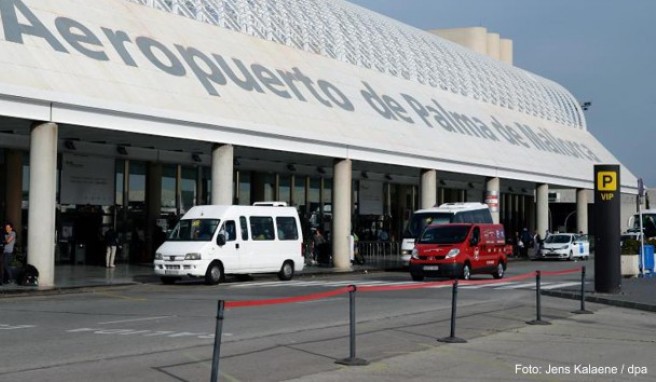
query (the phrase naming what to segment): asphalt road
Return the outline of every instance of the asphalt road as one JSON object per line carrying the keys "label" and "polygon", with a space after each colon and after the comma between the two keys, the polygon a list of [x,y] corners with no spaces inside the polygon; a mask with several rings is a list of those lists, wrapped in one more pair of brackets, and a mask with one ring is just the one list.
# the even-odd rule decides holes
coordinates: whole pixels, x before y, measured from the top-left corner
{"label": "asphalt road", "polygon": [[[405,272],[376,272],[365,274],[340,274],[300,277],[286,283],[268,276],[259,276],[250,281],[229,280],[215,287],[193,282],[172,285],[144,284],[126,287],[99,288],[87,293],[75,293],[51,296],[0,299],[0,381],[44,380],[51,381],[209,381],[218,300],[240,301],[297,296],[332,290],[347,285],[415,285]],[[220,361],[221,381],[279,381],[303,377],[344,367],[333,363],[349,356],[348,295],[343,294],[316,301],[235,309],[225,311]],[[357,293],[357,356],[372,362],[401,354],[416,352],[435,346],[436,339],[450,335],[451,286],[364,293]],[[524,327],[526,322],[535,318],[534,278],[492,284],[492,276],[482,275],[474,277],[487,283],[459,288],[457,336],[470,339]],[[592,261],[584,262],[514,262],[508,267],[507,278],[541,269],[546,271],[578,268],[585,263],[592,269]],[[543,297],[543,319],[565,318],[578,307],[577,302]],[[580,274],[573,274],[543,277],[543,288],[554,288],[579,282]]]}

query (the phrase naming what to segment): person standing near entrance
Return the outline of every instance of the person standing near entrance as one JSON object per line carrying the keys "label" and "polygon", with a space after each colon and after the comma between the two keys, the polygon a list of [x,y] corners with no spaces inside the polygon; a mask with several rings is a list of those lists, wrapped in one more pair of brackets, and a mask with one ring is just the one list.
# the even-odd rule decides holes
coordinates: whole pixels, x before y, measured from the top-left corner
{"label": "person standing near entrance", "polygon": [[106,255],[105,262],[107,268],[115,268],[115,257],[118,245],[118,238],[116,233],[114,229],[110,227],[105,233]]}
{"label": "person standing near entrance", "polygon": [[6,280],[10,283],[13,282],[13,277],[10,266],[13,259],[13,254],[15,246],[16,236],[16,232],[14,231],[14,227],[12,223],[6,223],[4,228],[5,230],[4,238],[3,242],[4,246],[2,254],[3,257],[0,266],[3,269],[0,269],[0,284],[2,284],[5,278],[4,275],[7,274]]}

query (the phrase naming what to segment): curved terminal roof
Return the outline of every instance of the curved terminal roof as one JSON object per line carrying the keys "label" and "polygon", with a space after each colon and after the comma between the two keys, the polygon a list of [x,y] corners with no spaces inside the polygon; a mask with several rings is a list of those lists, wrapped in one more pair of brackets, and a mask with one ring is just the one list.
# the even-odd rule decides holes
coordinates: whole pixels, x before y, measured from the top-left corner
{"label": "curved terminal roof", "polygon": [[562,86],[528,72],[476,53],[426,32],[341,0],[128,0],[246,34],[336,59],[345,62],[430,86],[567,126],[586,129],[585,119],[577,100]]}
{"label": "curved terminal roof", "polygon": [[[580,188],[592,188],[593,164],[615,164],[619,161],[587,130],[580,106],[568,91],[551,81],[475,53],[434,36],[340,0],[114,0],[76,1],[13,0],[0,2],[0,116],[46,121],[77,127],[95,141],[91,128],[189,140],[393,165]],[[635,190],[635,176],[623,169],[621,183],[627,191]]]}

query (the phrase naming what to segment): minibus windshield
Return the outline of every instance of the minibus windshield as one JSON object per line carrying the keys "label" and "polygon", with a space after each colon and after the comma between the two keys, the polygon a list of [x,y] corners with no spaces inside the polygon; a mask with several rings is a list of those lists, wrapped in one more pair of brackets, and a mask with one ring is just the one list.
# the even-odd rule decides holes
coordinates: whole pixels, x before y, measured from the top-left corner
{"label": "minibus windshield", "polygon": [[217,228],[220,223],[220,219],[184,219],[179,221],[176,226],[170,234],[168,238],[169,241],[211,241]]}
{"label": "minibus windshield", "polygon": [[415,238],[421,234],[425,227],[431,224],[445,224],[450,223],[454,215],[453,213],[445,212],[426,212],[422,213],[414,213],[409,222],[404,233],[404,238]]}
{"label": "minibus windshield", "polygon": [[451,244],[462,243],[466,238],[470,228],[470,226],[456,225],[441,225],[433,227],[428,227],[423,233],[419,239],[418,244]]}

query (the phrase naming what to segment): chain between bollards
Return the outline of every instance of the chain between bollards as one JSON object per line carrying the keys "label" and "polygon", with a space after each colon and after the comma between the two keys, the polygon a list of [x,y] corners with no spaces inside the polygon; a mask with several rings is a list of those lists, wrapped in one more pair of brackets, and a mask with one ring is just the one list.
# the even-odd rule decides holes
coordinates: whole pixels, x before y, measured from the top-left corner
{"label": "chain between bollards", "polygon": [[550,325],[550,322],[542,320],[541,315],[541,271],[537,270],[536,273],[536,320],[529,321],[525,322],[530,325]]}
{"label": "chain between bollards", "polygon": [[437,341],[441,342],[450,343],[466,343],[467,341],[461,338],[456,337],[455,333],[456,325],[457,302],[458,288],[458,281],[457,279],[453,281],[452,294],[452,300],[451,323],[451,329],[450,336],[448,337],[439,338]]}
{"label": "chain between bollards", "polygon": [[349,291],[349,301],[350,341],[350,354],[349,358],[344,359],[335,361],[335,363],[348,366],[362,366],[367,365],[370,363],[364,359],[360,359],[356,357],[356,331],[355,294],[358,288],[354,285],[351,285],[348,287]]}
{"label": "chain between bollards", "polygon": [[225,301],[219,300],[218,302],[216,323],[213,354],[212,363],[211,378],[211,382],[218,382],[219,372],[220,350],[221,347],[222,329],[224,317]]}
{"label": "chain between bollards", "polygon": [[585,309],[585,288],[586,270],[586,266],[582,266],[581,273],[581,279],[580,300],[580,310],[571,312],[577,314],[592,314],[594,313]]}

